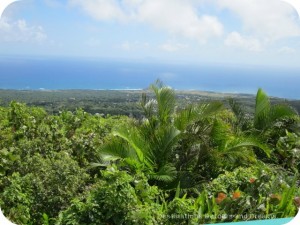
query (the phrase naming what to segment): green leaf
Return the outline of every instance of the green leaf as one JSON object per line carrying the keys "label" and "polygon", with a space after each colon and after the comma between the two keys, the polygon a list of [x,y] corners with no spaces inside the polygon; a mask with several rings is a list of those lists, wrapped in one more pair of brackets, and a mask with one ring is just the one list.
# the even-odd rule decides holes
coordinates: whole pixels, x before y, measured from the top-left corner
{"label": "green leaf", "polygon": [[266,93],[261,89],[259,89],[256,96],[256,102],[255,109],[254,124],[255,128],[256,128],[260,130],[264,128],[268,123],[269,118],[268,118],[271,108],[270,102],[268,97]]}
{"label": "green leaf", "polygon": [[223,104],[220,102],[210,102],[212,103],[207,103],[195,105],[191,105],[186,108],[182,110],[176,115],[175,119],[174,124],[180,131],[184,131],[188,126],[198,121],[200,121],[214,116],[218,113],[223,109]]}

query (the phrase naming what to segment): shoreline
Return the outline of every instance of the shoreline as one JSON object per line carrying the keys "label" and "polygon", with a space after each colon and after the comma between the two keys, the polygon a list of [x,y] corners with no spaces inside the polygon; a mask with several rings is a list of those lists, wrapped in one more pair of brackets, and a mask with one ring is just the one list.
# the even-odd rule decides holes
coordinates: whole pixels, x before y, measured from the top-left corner
{"label": "shoreline", "polygon": [[[148,92],[147,88],[123,88],[101,89],[83,89],[79,88],[61,89],[48,89],[44,88],[34,89],[20,89],[0,88],[0,92],[3,91],[4,92],[34,92],[38,93],[39,92],[51,93],[65,92],[63,93],[75,91],[76,92],[106,92],[104,91],[111,92],[138,92],[136,93],[144,92]],[[183,94],[202,95],[206,95],[218,97],[235,97],[244,98],[242,97],[248,98],[255,97],[256,93],[256,92],[252,93],[246,92],[233,92],[205,90],[189,89],[174,89],[174,91],[178,94]],[[280,99],[294,101],[300,101],[300,98],[295,97],[293,98],[270,95],[270,98],[275,99]],[[0,97],[1,97],[1,93],[0,93]]]}

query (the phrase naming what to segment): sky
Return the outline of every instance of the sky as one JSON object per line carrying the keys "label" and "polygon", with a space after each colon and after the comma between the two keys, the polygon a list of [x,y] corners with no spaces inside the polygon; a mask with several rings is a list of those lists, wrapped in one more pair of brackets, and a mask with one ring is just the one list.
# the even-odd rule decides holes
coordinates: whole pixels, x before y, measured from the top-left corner
{"label": "sky", "polygon": [[142,60],[202,63],[214,63],[281,66],[288,67],[298,67],[300,56],[300,20],[295,8],[280,0],[22,0],[12,4],[5,10],[0,22],[0,55],[13,56],[23,55],[33,57],[47,56],[56,57],[73,57]]}

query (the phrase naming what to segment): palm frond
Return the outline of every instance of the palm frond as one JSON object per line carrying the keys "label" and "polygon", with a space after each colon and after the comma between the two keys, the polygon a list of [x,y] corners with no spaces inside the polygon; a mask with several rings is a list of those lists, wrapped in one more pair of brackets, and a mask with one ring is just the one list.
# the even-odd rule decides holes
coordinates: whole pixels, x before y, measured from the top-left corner
{"label": "palm frond", "polygon": [[251,148],[245,147],[240,147],[237,149],[231,149],[229,148],[225,151],[219,152],[221,151],[216,151],[212,153],[214,158],[222,158],[222,160],[220,161],[218,161],[219,166],[223,167],[225,166],[226,167],[234,168],[234,167],[256,162],[256,158],[255,154]]}
{"label": "palm frond", "polygon": [[148,166],[148,167],[152,167],[149,155],[148,156],[149,152],[150,154],[148,142],[141,136],[137,128],[136,127],[126,126],[122,126],[124,127],[119,127],[111,133],[115,136],[119,137],[127,142],[130,147],[134,150],[136,155],[139,162]]}
{"label": "palm frond", "polygon": [[290,107],[286,105],[282,104],[274,105],[272,106],[268,97],[265,92],[262,91],[262,89],[259,89],[257,93],[256,100],[255,113],[254,122],[254,126],[257,130],[264,131],[271,127],[277,120],[285,118],[290,118],[296,115],[297,115],[296,111]]}
{"label": "palm frond", "polygon": [[272,121],[272,123],[276,122],[277,120],[285,118],[289,118],[293,117],[297,115],[296,111],[292,108],[286,105],[280,104],[271,107],[270,114],[270,121]]}
{"label": "palm frond", "polygon": [[266,126],[268,123],[268,118],[271,108],[269,98],[265,92],[261,89],[259,89],[256,96],[255,114],[254,117],[254,127],[259,130],[263,130]]}
{"label": "palm frond", "polygon": [[243,131],[247,129],[247,124],[249,121],[249,119],[246,114],[245,110],[241,104],[235,100],[231,98],[229,100],[229,105],[232,112],[234,113],[236,120],[233,124],[233,126],[235,130],[236,134],[239,131]]}
{"label": "palm frond", "polygon": [[242,120],[245,115],[245,113],[244,109],[243,109],[241,104],[236,101],[235,99],[231,98],[227,101],[229,102],[229,107],[230,105],[231,110],[234,114],[238,120]]}
{"label": "palm frond", "polygon": [[223,149],[225,148],[227,142],[228,143],[230,141],[231,137],[231,133],[232,133],[228,124],[221,120],[215,120],[213,126],[212,125],[211,136],[212,142],[214,146],[218,146],[218,148]]}
{"label": "palm frond", "polygon": [[153,115],[155,111],[155,107],[157,106],[157,101],[153,99],[148,100],[147,97],[148,96],[144,93],[143,92],[142,97],[141,103],[140,103],[146,117],[146,118],[150,119]]}
{"label": "palm frond", "polygon": [[174,124],[180,131],[184,131],[189,125],[196,122],[197,121],[214,116],[223,108],[223,104],[220,102],[210,102],[212,103],[207,103],[196,105],[191,105],[179,112],[175,118]]}
{"label": "palm frond", "polygon": [[136,153],[129,148],[126,148],[126,145],[119,140],[113,139],[103,145],[100,149],[100,155],[102,160],[105,161],[114,161],[118,159],[132,158],[136,158],[137,160],[137,156]]}
{"label": "palm frond", "polygon": [[159,168],[158,172],[150,174],[150,179],[151,179],[164,182],[171,182],[175,179],[176,179],[177,172],[175,167],[173,165],[169,164],[165,164],[163,167]]}
{"label": "palm frond", "polygon": [[[151,124],[153,129],[155,128],[156,121],[159,121],[159,123],[164,124],[171,122],[173,114],[174,114],[175,110],[175,105],[176,101],[175,92],[174,90],[166,86],[159,80],[157,80],[155,84],[150,85],[150,89],[154,92],[155,96],[155,99],[147,99],[146,93],[142,94],[142,98],[141,105],[144,111],[144,114]],[[154,122],[154,124],[151,123]]]}
{"label": "palm frond", "polygon": [[155,135],[155,142],[153,147],[152,148],[153,151],[155,151],[154,153],[159,160],[164,159],[162,160],[167,160],[172,151],[172,146],[176,141],[177,137],[180,135],[180,131],[175,128],[172,126],[168,126],[159,130]]}
{"label": "palm frond", "polygon": [[156,97],[158,114],[157,115],[160,122],[164,124],[170,122],[170,119],[173,114],[175,110],[175,105],[176,101],[175,94],[174,90],[170,88],[163,85],[162,82],[158,81],[155,83],[157,84],[153,84],[149,87],[154,91],[155,97]]}
{"label": "palm frond", "polygon": [[102,167],[106,167],[110,164],[106,163],[101,163],[93,162],[92,164],[91,162],[88,168],[88,169],[92,169]]}
{"label": "palm frond", "polygon": [[142,164],[140,163],[134,150],[128,146],[128,144],[123,142],[119,139],[113,139],[103,145],[102,146],[99,151],[99,158],[98,162],[94,162],[90,164],[90,168],[104,167],[108,166],[111,162],[124,162],[125,164],[130,166],[136,169],[142,167]]}
{"label": "palm frond", "polygon": [[233,151],[237,151],[242,148],[256,147],[264,151],[265,154],[269,157],[270,157],[271,150],[269,149],[268,145],[261,142],[261,141],[254,137],[239,137],[234,139],[228,143],[227,144],[225,151],[228,152]]}

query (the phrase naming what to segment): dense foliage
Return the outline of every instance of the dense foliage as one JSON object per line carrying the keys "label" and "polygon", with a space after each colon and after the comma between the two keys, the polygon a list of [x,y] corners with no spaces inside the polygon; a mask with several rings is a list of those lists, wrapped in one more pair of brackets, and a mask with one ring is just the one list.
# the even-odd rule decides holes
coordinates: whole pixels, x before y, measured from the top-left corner
{"label": "dense foliage", "polygon": [[151,93],[142,94],[139,107],[144,117],[134,119],[126,116],[92,115],[81,109],[50,114],[43,109],[12,101],[9,106],[0,108],[0,207],[7,217],[19,225],[61,225],[154,224],[192,224],[288,217],[295,215],[300,194],[299,181],[300,136],[299,117],[296,111],[286,104],[273,104],[263,90],[259,89],[251,113],[240,103],[230,98],[226,104],[216,101],[178,104],[175,92],[158,81],[150,87]]}
{"label": "dense foliage", "polygon": [[[29,106],[43,107],[47,113],[58,115],[62,111],[76,111],[76,109],[81,108],[86,112],[93,114],[110,115],[124,115],[140,119],[143,115],[143,111],[139,103],[141,94],[146,92],[148,96],[154,97],[153,93],[150,89],[138,90],[18,90],[0,89],[0,106],[7,107],[11,101],[16,101],[21,103],[25,103]],[[253,113],[255,102],[255,96],[250,94],[230,94],[213,92],[197,91],[185,91],[175,90],[177,106],[182,107],[193,103],[215,101],[222,101],[227,107],[228,103],[228,98],[232,98],[241,103],[242,103],[246,112]],[[286,102],[300,112],[300,100],[282,99],[283,98],[270,97],[271,102],[275,104]]]}

